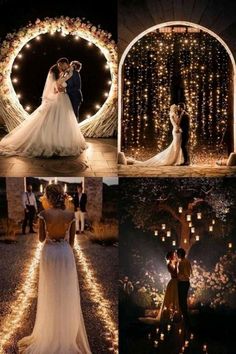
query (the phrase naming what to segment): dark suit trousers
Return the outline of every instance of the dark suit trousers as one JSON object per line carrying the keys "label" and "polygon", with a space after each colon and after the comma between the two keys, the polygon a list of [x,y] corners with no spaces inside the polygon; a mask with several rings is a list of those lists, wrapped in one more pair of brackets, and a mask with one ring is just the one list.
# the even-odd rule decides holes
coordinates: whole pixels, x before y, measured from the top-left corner
{"label": "dark suit trousers", "polygon": [[78,93],[76,96],[76,94],[72,94],[68,93],[69,97],[71,101],[72,106],[76,117],[79,118],[79,110],[81,103],[80,97],[78,97]]}
{"label": "dark suit trousers", "polygon": [[179,304],[184,320],[186,326],[189,326],[188,305],[187,307],[187,303],[188,293],[190,286],[190,285],[189,281],[178,281],[178,288],[179,300]]}
{"label": "dark suit trousers", "polygon": [[33,205],[29,205],[28,207],[27,205],[27,211],[25,211],[24,222],[23,220],[22,229],[22,233],[25,233],[27,224],[29,223],[30,231],[31,233],[33,230],[33,222],[35,215],[36,211],[34,206]]}

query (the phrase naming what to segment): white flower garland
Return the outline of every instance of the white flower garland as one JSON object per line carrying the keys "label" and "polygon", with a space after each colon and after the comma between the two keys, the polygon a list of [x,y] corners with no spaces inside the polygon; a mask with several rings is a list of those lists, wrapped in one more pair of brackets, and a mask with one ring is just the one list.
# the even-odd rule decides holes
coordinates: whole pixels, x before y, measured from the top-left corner
{"label": "white flower garland", "polygon": [[32,39],[42,34],[60,32],[64,35],[69,34],[80,37],[96,45],[101,51],[105,57],[109,66],[111,75],[111,87],[107,99],[98,111],[91,117],[80,123],[81,129],[85,136],[90,137],[107,137],[111,136],[115,133],[117,125],[117,53],[115,41],[111,39],[111,34],[101,29],[100,26],[96,27],[89,22],[78,18],[62,17],[56,18],[46,18],[43,20],[38,19],[33,23],[30,22],[27,26],[20,28],[18,32],[11,33],[7,34],[6,38],[2,43],[0,50],[0,118],[4,121],[8,131],[12,130],[28,117],[29,115],[22,106],[13,87],[11,77],[12,67],[15,60],[22,48]]}

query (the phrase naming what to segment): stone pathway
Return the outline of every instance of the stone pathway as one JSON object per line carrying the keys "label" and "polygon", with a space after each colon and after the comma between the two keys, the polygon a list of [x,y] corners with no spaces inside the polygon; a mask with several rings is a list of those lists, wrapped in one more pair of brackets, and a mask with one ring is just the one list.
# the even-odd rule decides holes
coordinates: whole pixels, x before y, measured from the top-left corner
{"label": "stone pathway", "polygon": [[169,177],[225,177],[223,176],[231,177],[236,176],[236,166],[232,167],[222,166],[194,165],[190,166],[165,166],[153,168],[148,167],[148,168],[142,166],[124,165],[118,165],[118,175],[121,177],[164,177],[162,178]]}
{"label": "stone pathway", "polygon": [[[43,158],[27,158],[14,156],[12,157],[8,157],[0,156],[0,176],[22,177],[25,176],[71,176],[69,177],[78,176],[96,177],[117,176],[117,144],[116,139],[96,139],[86,139],[89,148],[83,152],[79,157]],[[86,160],[88,166],[86,168]]]}

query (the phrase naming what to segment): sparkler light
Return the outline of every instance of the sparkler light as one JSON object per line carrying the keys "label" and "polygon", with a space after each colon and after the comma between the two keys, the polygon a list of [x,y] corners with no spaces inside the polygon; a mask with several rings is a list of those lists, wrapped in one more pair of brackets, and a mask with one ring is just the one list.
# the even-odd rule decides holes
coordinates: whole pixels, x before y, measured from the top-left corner
{"label": "sparkler light", "polygon": [[112,307],[112,303],[104,297],[102,287],[98,283],[95,276],[91,265],[85,256],[76,238],[75,243],[75,251],[76,255],[85,277],[85,283],[87,287],[89,293],[93,302],[95,302],[97,306],[97,314],[100,321],[104,324],[105,330],[104,334],[107,341],[112,346],[108,349],[114,354],[118,354],[118,330],[117,325],[112,318],[110,310]]}

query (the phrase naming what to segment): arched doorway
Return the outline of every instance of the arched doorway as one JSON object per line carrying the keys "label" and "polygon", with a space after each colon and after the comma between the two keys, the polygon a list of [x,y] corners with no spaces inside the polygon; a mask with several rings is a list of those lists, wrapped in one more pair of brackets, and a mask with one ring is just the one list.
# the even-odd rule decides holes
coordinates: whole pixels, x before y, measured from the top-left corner
{"label": "arched doorway", "polygon": [[[196,143],[205,151],[205,156],[209,156],[210,149],[217,151],[218,156],[236,150],[236,142],[234,138],[236,131],[235,69],[236,67],[233,55],[226,43],[215,33],[202,26],[193,23],[182,21],[171,21],[154,26],[141,33],[128,45],[121,58],[119,68],[119,78],[120,82],[119,89],[119,140],[118,149],[129,155],[135,155],[142,159],[141,151],[153,155],[167,146],[171,137],[169,124],[165,124],[168,120],[167,106],[178,101],[186,101],[192,122],[191,133],[191,150]],[[168,72],[163,83],[158,78],[158,73],[150,69],[146,74],[147,81],[154,82],[148,75],[155,76],[159,81],[157,91],[160,96],[160,101],[155,98],[146,110],[142,106],[139,112],[134,108],[135,115],[131,116],[127,113],[128,101],[133,99],[132,103],[134,107],[144,104],[140,99],[145,99],[154,88],[149,88],[150,92],[144,92],[149,89],[144,87],[138,102],[134,100],[134,95],[131,99],[127,93],[127,85],[133,86],[127,75],[127,61],[136,70],[141,61],[137,64],[136,59],[140,52],[143,57],[148,56],[142,63],[152,60],[157,62],[153,65],[159,73],[162,64],[162,70]],[[155,58],[155,51],[151,52],[146,39],[151,40],[151,47],[155,49],[159,42],[163,45],[162,49],[167,55],[162,55],[162,63],[159,58]],[[203,69],[208,69],[212,59],[208,53],[212,51],[215,56],[213,60],[211,69],[212,77]],[[197,51],[187,43],[189,38],[197,40]],[[217,56],[219,51],[221,62],[225,61],[225,67],[217,68]],[[205,49],[205,57],[204,62],[200,50],[200,43]],[[227,132],[227,140],[231,142],[227,147],[222,143],[224,138]],[[142,74],[136,81],[144,82],[146,76]],[[175,52],[178,52],[178,60],[170,62],[170,57],[175,58]],[[198,73],[198,80],[194,79],[194,83],[189,84],[193,76]],[[177,74],[170,79],[170,71],[174,69]],[[155,137],[156,145],[150,141],[150,134]],[[141,51],[137,48],[146,44],[145,51]],[[195,53],[200,57],[199,61],[193,60]],[[225,84],[221,82],[223,76],[229,81]],[[154,118],[151,125],[148,119],[151,114]],[[207,41],[211,37],[211,48],[209,48]],[[184,87],[184,80],[188,80],[188,87]],[[135,96],[140,88],[135,87]],[[204,82],[207,83],[208,89],[204,88]],[[171,36],[177,38],[175,41],[171,40]],[[184,47],[175,49],[179,45]],[[133,146],[128,145],[133,141]],[[201,161],[201,155],[197,161]],[[156,125],[154,120],[159,121]],[[149,145],[145,141],[145,137]],[[145,125],[147,134],[145,132]]]}

